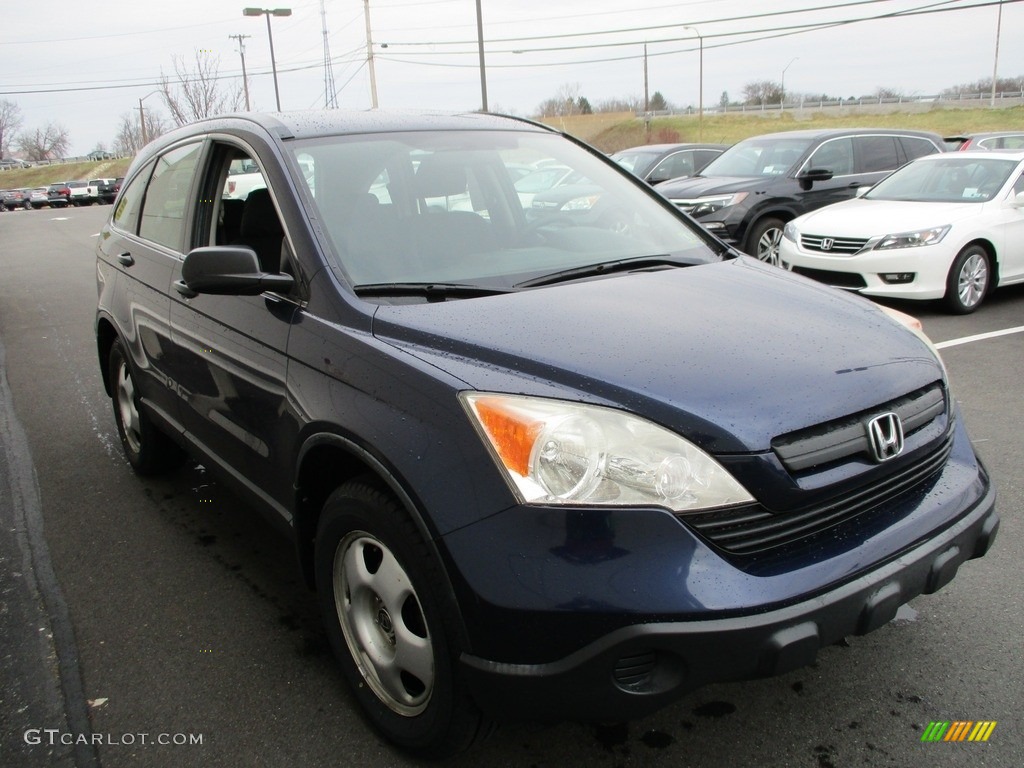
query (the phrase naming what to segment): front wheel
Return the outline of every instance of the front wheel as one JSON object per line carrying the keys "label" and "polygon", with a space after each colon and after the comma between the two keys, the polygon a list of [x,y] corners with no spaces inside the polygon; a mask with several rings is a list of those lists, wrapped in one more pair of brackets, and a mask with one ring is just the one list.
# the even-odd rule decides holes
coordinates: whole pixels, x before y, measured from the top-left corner
{"label": "front wheel", "polygon": [[428,546],[405,510],[394,497],[364,482],[350,482],[338,488],[327,500],[319,522],[315,548],[315,569],[318,598],[328,637],[356,698],[375,727],[392,742],[421,757],[441,757],[463,750],[488,733],[491,726],[469,698],[457,674],[457,660],[462,649],[457,615],[442,585],[448,583],[432,548]]}
{"label": "front wheel", "polygon": [[969,245],[958,254],[951,267],[947,279],[945,300],[950,311],[955,314],[967,314],[976,310],[982,302],[990,287],[992,274],[990,256],[984,248],[978,245]]}
{"label": "front wheel", "polygon": [[777,266],[781,266],[781,261],[779,253],[785,224],[782,220],[775,218],[767,218],[759,221],[752,230],[747,240],[747,253],[764,262]]}

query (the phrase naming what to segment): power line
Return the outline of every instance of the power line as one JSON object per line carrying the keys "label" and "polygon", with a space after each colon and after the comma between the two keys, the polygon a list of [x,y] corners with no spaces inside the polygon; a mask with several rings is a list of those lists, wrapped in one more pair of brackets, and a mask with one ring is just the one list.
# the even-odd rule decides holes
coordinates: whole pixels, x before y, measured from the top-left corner
{"label": "power line", "polygon": [[[788,25],[755,30],[746,30],[705,34],[704,40],[754,35],[760,36],[737,41],[714,44],[705,48],[721,48],[792,35],[872,21],[975,9],[999,5],[1001,0],[988,0],[984,2],[956,7],[933,7],[925,6],[921,8],[829,22],[820,22]],[[671,43],[693,40],[692,36],[634,40],[574,45],[510,49],[489,49],[489,53],[541,53],[617,47],[638,47],[646,43]],[[578,63],[596,63],[640,59],[640,54],[630,56],[598,59],[564,61],[555,63],[534,62],[521,64],[497,64],[492,66],[508,68],[555,66]],[[473,51],[461,51],[410,51],[408,55],[417,56],[469,56]],[[425,65],[438,66],[471,67],[475,64],[444,64],[421,62]],[[391,56],[381,56],[391,62],[416,63]],[[959,0],[945,0],[935,6],[946,6]],[[1024,0],[1002,0],[1003,4],[1018,3]],[[652,56],[680,52],[680,51],[651,53]],[[685,26],[681,24],[663,25],[657,28]],[[419,44],[394,43],[402,46]],[[867,2],[878,2],[887,0],[867,0]],[[703,26],[716,22],[702,22]]]}
{"label": "power line", "polygon": [[[830,22],[821,22],[728,32],[704,34],[704,40],[746,36],[752,36],[742,40],[705,44],[705,48],[722,48],[864,22],[896,18],[905,18],[929,14],[964,11],[1000,5],[1020,3],[1024,0],[988,0],[966,4],[959,0],[944,0],[917,8]],[[49,88],[8,86],[8,90],[0,90],[0,95],[16,95],[79,92],[160,86],[162,82],[158,76],[117,81],[82,81]],[[489,51],[491,53],[541,53],[610,47],[639,47],[644,43],[668,43],[692,40],[692,37],[673,37],[656,40],[634,40],[618,42]],[[509,64],[489,63],[489,67],[508,69],[576,65],[635,60],[642,58],[640,54],[553,62],[533,62]],[[476,63],[450,63],[419,61],[378,53],[374,54],[388,62],[452,68],[476,68]],[[409,52],[412,56],[422,57],[440,55],[462,56],[476,53],[468,50],[444,52]],[[819,6],[812,10],[837,9],[857,5],[873,4],[892,0],[856,0],[856,2],[833,6]],[[325,65],[321,62],[278,69],[286,73],[311,70]],[[353,55],[361,48],[357,48],[331,60],[342,64],[357,60],[344,58]],[[506,41],[549,40],[552,36],[542,35],[529,38],[507,38]],[[695,49],[652,52],[651,57],[687,52]],[[633,28],[641,31],[684,26],[680,24]],[[786,15],[797,11],[764,13],[743,18]],[[237,73],[217,74],[216,80],[238,77]],[[734,18],[703,21],[701,25],[709,25],[735,19]],[[585,33],[568,33],[559,37],[572,38]],[[269,74],[269,71],[259,71],[259,75]],[[610,34],[610,31],[588,34]]]}

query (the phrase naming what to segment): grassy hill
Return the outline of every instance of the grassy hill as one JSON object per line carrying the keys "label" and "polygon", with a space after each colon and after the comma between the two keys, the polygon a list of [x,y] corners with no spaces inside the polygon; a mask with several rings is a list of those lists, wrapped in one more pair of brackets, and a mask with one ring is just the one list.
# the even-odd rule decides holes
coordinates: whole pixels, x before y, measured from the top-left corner
{"label": "grassy hill", "polygon": [[969,132],[1004,130],[1020,130],[1024,123],[1024,106],[1000,109],[934,109],[911,112],[865,113],[845,113],[841,111],[795,111],[759,113],[704,114],[702,132],[697,115],[682,115],[654,118],[651,122],[649,135],[643,121],[628,113],[582,115],[563,118],[542,118],[543,122],[567,132],[606,152],[649,143],[672,142],[699,142],[730,144],[751,136],[779,131],[806,129],[861,127],[898,128],[933,131],[943,136]]}
{"label": "grassy hill", "polygon": [[115,178],[124,176],[133,158],[120,158],[115,160],[89,161],[74,163],[55,164],[24,169],[13,169],[0,172],[0,189],[32,188],[46,186],[52,183],[74,180],[85,180],[97,178]]}
{"label": "grassy hill", "polygon": [[[787,130],[857,127],[901,128],[932,131],[943,136],[972,132],[1021,129],[1024,124],[1024,106],[996,109],[922,109],[879,113],[839,110],[794,110],[767,112],[705,114],[701,122],[696,115],[679,115],[653,118],[649,131],[642,120],[627,112],[545,118],[541,121],[575,136],[606,152],[650,143],[695,142],[730,144],[754,135]],[[0,172],[0,189],[43,186],[59,181],[124,176],[133,158],[121,158],[114,160],[59,164]]]}

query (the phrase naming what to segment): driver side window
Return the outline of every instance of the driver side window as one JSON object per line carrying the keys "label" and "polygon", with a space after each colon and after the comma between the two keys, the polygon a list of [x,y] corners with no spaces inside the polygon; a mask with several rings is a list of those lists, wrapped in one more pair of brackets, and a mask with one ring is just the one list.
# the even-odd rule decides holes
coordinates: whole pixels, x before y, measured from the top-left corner
{"label": "driver side window", "polygon": [[250,247],[257,255],[261,271],[274,274],[292,270],[291,250],[287,244],[280,216],[266,178],[257,159],[244,149],[225,143],[215,143],[210,154],[211,159],[204,182],[201,196],[203,225],[200,230],[203,234],[195,246],[232,245]]}

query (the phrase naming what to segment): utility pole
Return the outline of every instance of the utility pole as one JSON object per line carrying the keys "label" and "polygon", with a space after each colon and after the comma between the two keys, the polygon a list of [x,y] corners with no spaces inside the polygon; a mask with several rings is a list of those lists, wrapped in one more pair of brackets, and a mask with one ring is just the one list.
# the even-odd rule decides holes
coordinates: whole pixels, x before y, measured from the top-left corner
{"label": "utility pole", "polygon": [[237,39],[241,61],[246,112],[251,110],[249,93],[244,54],[244,39],[251,37],[248,35],[236,34],[238,35],[229,35],[228,38]]}
{"label": "utility pole", "polygon": [[651,124],[651,119],[649,101],[648,61],[648,54],[647,43],[645,43],[643,49],[644,53],[643,60],[644,100],[645,141],[650,144]]}
{"label": "utility pole", "polygon": [[1001,31],[1001,22],[1003,5],[1002,0],[1000,0],[998,7],[997,25],[996,32],[993,70],[990,107],[995,108],[997,81],[998,62],[999,48],[999,42]]}
{"label": "utility pole", "polygon": [[476,12],[478,43],[479,65],[481,89],[481,98],[482,104],[481,111],[485,113],[488,112],[488,103],[486,79],[482,16],[481,11],[481,0],[476,0]]}
{"label": "utility pole", "polygon": [[375,71],[372,42],[371,27],[369,9],[369,0],[364,0],[364,11],[366,31],[366,39],[367,57],[371,94],[371,102],[372,108],[376,109],[378,105]]}

